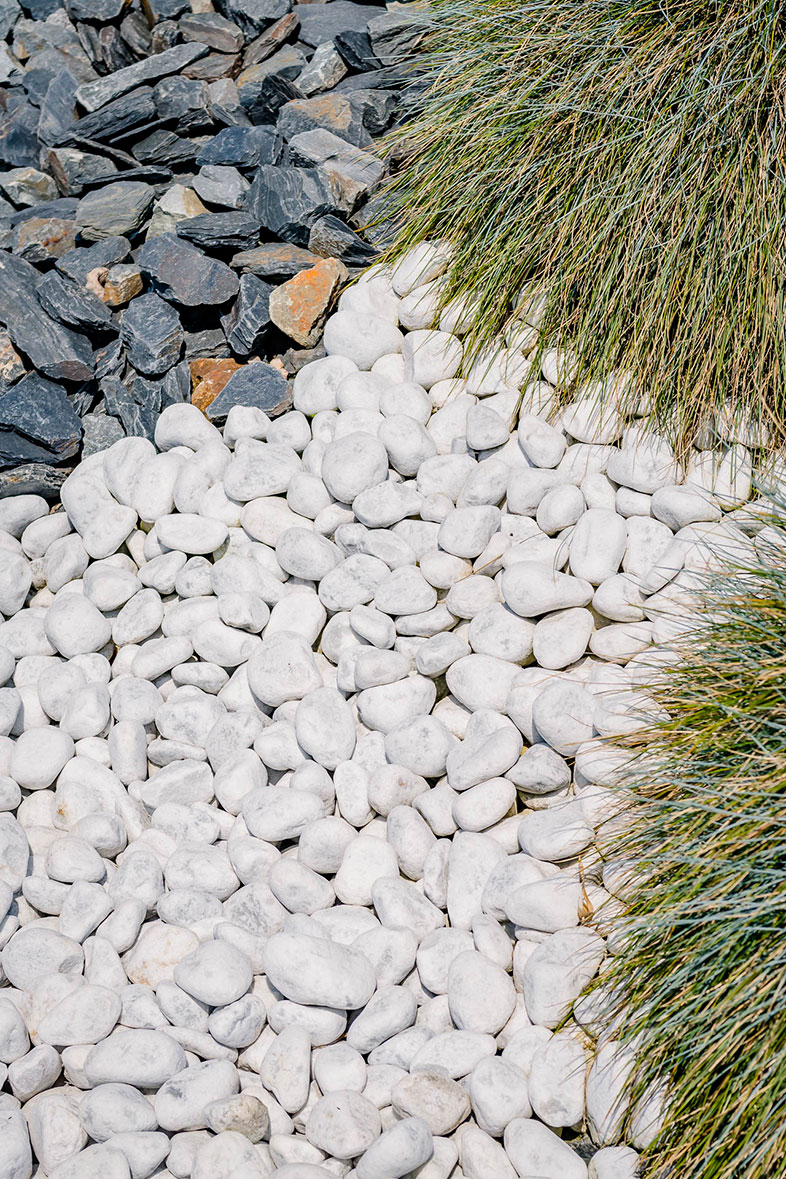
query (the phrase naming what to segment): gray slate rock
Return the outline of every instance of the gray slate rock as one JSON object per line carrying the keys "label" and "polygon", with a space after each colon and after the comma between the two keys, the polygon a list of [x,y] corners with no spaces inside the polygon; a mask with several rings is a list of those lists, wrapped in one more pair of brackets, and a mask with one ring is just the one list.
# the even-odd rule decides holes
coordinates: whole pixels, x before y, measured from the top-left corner
{"label": "gray slate rock", "polygon": [[0,399],[0,429],[4,433],[0,447],[7,456],[9,447],[13,445],[6,431],[12,431],[33,443],[41,450],[41,459],[57,462],[77,454],[82,432],[81,422],[75,413],[62,387],[36,374],[29,374]]}
{"label": "gray slate rock", "polygon": [[233,352],[240,356],[248,356],[258,348],[271,322],[269,307],[270,296],[275,288],[252,274],[245,274],[241,277],[239,295],[228,314],[222,318],[221,322],[229,345]]}
{"label": "gray slate rock", "polygon": [[149,123],[156,118],[156,112],[152,89],[148,87],[141,87],[109,103],[98,111],[91,112],[79,119],[64,134],[58,144],[64,146],[84,146],[85,142],[92,140],[101,143],[111,143],[125,133]]}
{"label": "gray slate rock", "polygon": [[84,239],[91,241],[118,236],[133,236],[142,226],[152,205],[155,193],[152,187],[144,183],[131,181],[119,181],[89,192],[79,202],[75,219]]}
{"label": "gray slate rock", "polygon": [[71,468],[65,467],[54,467],[38,462],[28,462],[0,472],[0,499],[22,495],[40,495],[48,499],[54,499],[59,496],[60,488],[70,472]]}
{"label": "gray slate rock", "polygon": [[55,144],[77,119],[75,95],[79,84],[77,79],[69,69],[63,69],[50,81],[41,105],[37,131],[38,137],[42,144],[50,146]]}
{"label": "gray slate rock", "polygon": [[348,0],[333,0],[328,3],[316,3],[296,4],[293,9],[300,19],[301,23],[299,33],[300,38],[305,44],[315,47],[323,42],[335,40],[336,36],[347,31],[365,31],[369,20],[379,15],[379,9],[375,7],[355,4]]}
{"label": "gray slate rock", "polygon": [[86,413],[82,418],[83,434],[82,456],[87,457],[92,454],[105,450],[125,436],[125,431],[119,420],[105,413]]}
{"label": "gray slate rock", "polygon": [[74,21],[85,21],[99,23],[105,23],[113,20],[120,14],[127,0],[66,0],[65,7],[70,18]]}
{"label": "gray slate rock", "polygon": [[125,260],[129,255],[131,248],[129,240],[125,237],[119,235],[105,238],[88,247],[77,247],[63,254],[56,262],[56,269],[70,277],[79,285],[84,285],[87,275],[98,267],[109,267]]}
{"label": "gray slate rock", "polygon": [[349,266],[367,266],[377,255],[378,251],[336,216],[329,214],[314,223],[309,234],[309,248],[313,253],[325,258],[337,258]]}
{"label": "gray slate rock", "polygon": [[282,280],[287,279],[315,265],[319,260],[319,256],[305,249],[295,245],[279,243],[264,243],[254,248],[243,251],[235,255],[231,261],[231,266],[245,273],[253,273],[260,277]]}
{"label": "gray slate rock", "polygon": [[163,296],[177,303],[190,307],[225,303],[237,294],[240,281],[230,268],[221,262],[206,256],[193,246],[173,234],[164,234],[149,240],[139,250],[137,261],[144,275],[149,277]]}
{"label": "gray slate rock", "polygon": [[274,416],[282,412],[292,404],[286,379],[278,370],[263,362],[246,365],[234,373],[218,397],[208,406],[207,417],[212,421],[223,421],[231,408],[237,405],[255,407],[261,409],[269,415]]}
{"label": "gray slate rock", "polygon": [[289,141],[298,134],[318,129],[325,129],[352,144],[362,147],[369,146],[371,139],[362,122],[362,116],[344,96],[326,93],[312,98],[295,99],[280,109],[276,126],[285,141]]}
{"label": "gray slate rock", "polygon": [[72,331],[45,314],[35,294],[38,272],[29,263],[4,251],[0,251],[0,321],[4,323],[15,346],[28,356],[37,369],[54,380],[84,381],[92,376],[94,369],[94,357],[89,342],[85,336]]}
{"label": "gray slate rock", "polygon": [[177,236],[183,238],[202,249],[215,250],[230,248],[238,250],[247,249],[256,244],[259,238],[260,224],[256,218],[242,210],[225,212],[201,214],[178,222],[176,226]]}
{"label": "gray slate rock", "polygon": [[291,7],[290,0],[216,0],[216,8],[223,16],[237,24],[248,37],[256,37],[271,22],[285,16]]}
{"label": "gray slate rock", "polygon": [[195,161],[198,166],[208,165],[223,165],[241,167],[257,167],[262,164],[275,164],[279,162],[283,149],[283,144],[280,137],[272,128],[263,126],[233,126],[224,128],[201,149]]}
{"label": "gray slate rock", "polygon": [[187,65],[208,53],[208,46],[194,42],[190,42],[164,51],[97,80],[81,86],[76,93],[77,102],[87,111],[94,112],[146,82],[179,72]]}
{"label": "gray slate rock", "polygon": [[129,305],[123,315],[121,331],[131,365],[140,372],[149,376],[161,375],[178,362],[184,339],[183,331],[177,312],[173,306],[152,292],[135,298]]}
{"label": "gray slate rock", "polygon": [[68,326],[84,332],[106,332],[115,329],[110,309],[91,291],[62,276],[57,270],[50,270],[39,280],[37,288],[38,299],[47,314]]}
{"label": "gray slate rock", "polygon": [[258,171],[247,197],[246,208],[257,216],[262,225],[284,240],[296,245],[307,246],[310,226],[325,214],[335,212],[338,206],[338,196],[334,185],[326,175],[316,168],[269,167],[263,165]]}

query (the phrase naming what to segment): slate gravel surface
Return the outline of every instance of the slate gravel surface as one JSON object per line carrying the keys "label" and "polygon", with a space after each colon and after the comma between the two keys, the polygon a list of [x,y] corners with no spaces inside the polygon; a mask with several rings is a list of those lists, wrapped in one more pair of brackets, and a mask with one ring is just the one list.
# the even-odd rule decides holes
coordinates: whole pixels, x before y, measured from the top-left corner
{"label": "slate gravel surface", "polygon": [[275,0],[0,0],[0,496],[21,491],[52,496],[77,458],[126,435],[152,437],[156,419],[166,406],[189,400],[196,385],[190,364],[201,360],[272,361],[291,374],[320,347],[324,318],[347,279],[373,259],[386,231],[374,198],[386,166],[373,141],[395,123],[403,90],[414,84],[411,64],[428,23],[421,6],[358,4],[345,0],[308,4]]}

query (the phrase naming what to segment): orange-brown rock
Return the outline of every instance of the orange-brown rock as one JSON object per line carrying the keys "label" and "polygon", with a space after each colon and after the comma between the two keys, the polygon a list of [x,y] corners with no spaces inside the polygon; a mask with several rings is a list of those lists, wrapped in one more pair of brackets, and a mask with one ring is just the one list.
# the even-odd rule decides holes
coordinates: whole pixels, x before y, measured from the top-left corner
{"label": "orange-brown rock", "polygon": [[303,347],[310,347],[318,342],[326,314],[336,293],[347,280],[348,272],[343,263],[333,258],[322,260],[314,266],[299,273],[274,290],[270,297],[269,309],[272,321],[290,338]]}
{"label": "orange-brown rock", "polygon": [[16,351],[9,335],[4,329],[0,329],[0,388],[11,385],[25,375],[25,367],[19,355]]}
{"label": "orange-brown rock", "polygon": [[192,402],[204,413],[226,385],[235,371],[243,367],[231,358],[221,358],[216,360],[202,359],[190,363],[192,382],[195,378],[195,366],[212,366],[203,368],[199,373],[198,382],[192,393]]}
{"label": "orange-brown rock", "polygon": [[104,281],[104,300],[110,305],[116,307],[127,303],[142,291],[144,284],[139,267],[133,264],[118,264],[109,268]]}

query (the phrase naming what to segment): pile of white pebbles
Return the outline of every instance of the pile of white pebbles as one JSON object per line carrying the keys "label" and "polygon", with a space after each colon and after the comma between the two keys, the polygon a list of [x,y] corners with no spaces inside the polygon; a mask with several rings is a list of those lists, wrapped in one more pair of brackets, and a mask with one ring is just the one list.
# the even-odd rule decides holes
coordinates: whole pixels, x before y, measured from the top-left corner
{"label": "pile of white pebbles", "polygon": [[233,407],[222,431],[187,403],[165,409],[152,442],[130,437],[83,461],[62,487],[62,510],[23,494],[0,505],[0,1179],[263,1179],[631,1179],[657,1124],[657,1101],[638,1112],[630,1145],[620,1145],[629,1060],[614,1039],[596,1044],[599,994],[579,997],[614,945],[591,920],[625,870],[602,859],[596,842],[621,754],[604,742],[639,725],[654,667],[690,620],[692,591],[718,544],[744,553],[757,541],[746,430],[727,427],[727,450],[695,452],[685,480],[666,441],[587,390],[555,417],[556,385],[569,377],[570,357],[552,351],[536,373],[526,355],[536,342],[536,313],[458,380],[468,309],[453,305],[430,332],[445,252],[426,244],[389,273],[373,270],[343,296],[324,333],[328,355],[297,373],[293,408],[272,422],[258,409]]}

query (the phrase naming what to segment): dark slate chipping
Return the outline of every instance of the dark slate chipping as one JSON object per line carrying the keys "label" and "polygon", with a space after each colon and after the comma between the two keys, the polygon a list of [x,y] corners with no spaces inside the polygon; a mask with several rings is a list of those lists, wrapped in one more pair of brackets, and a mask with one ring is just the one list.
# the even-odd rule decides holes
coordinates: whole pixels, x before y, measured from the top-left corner
{"label": "dark slate chipping", "polygon": [[307,246],[310,228],[316,220],[328,213],[335,212],[338,206],[338,195],[329,178],[318,169],[262,166],[258,171],[246,202],[247,208],[255,214],[263,225],[284,240],[296,245]]}
{"label": "dark slate chipping", "polygon": [[184,339],[183,332],[177,312],[173,306],[154,294],[150,293],[134,299],[122,316],[121,335],[125,344],[129,361],[138,372],[148,376],[161,375],[178,362]]}
{"label": "dark slate chipping", "polygon": [[13,431],[20,439],[49,453],[51,461],[59,461],[77,454],[82,431],[80,419],[74,412],[63,387],[36,374],[29,374],[16,384],[12,390],[0,397],[0,431],[4,432],[0,444],[0,463],[13,446],[13,441],[4,433]]}
{"label": "dark slate chipping", "polygon": [[225,303],[237,294],[240,285],[237,277],[227,265],[204,254],[189,243],[172,234],[163,234],[146,242],[138,252],[137,263],[164,297],[190,307]]}
{"label": "dark slate chipping", "polygon": [[4,323],[16,348],[27,355],[34,366],[44,374],[56,380],[84,381],[92,376],[94,364],[92,350],[88,339],[58,323],[45,313],[36,296],[37,272],[29,263],[4,251],[0,251],[0,321]]}
{"label": "dark slate chipping", "polygon": [[39,282],[37,288],[38,299],[45,311],[51,316],[67,326],[86,333],[104,333],[115,330],[111,310],[93,292],[65,277],[54,269],[46,273]]}
{"label": "dark slate chipping", "polygon": [[42,0],[0,0],[0,228],[0,397],[7,412],[0,422],[0,496],[30,490],[54,498],[71,461],[100,451],[130,433],[151,437],[164,407],[192,398],[191,360],[232,357],[243,366],[209,411],[219,421],[232,403],[258,405],[275,414],[290,401],[275,355],[291,374],[325,350],[295,345],[269,317],[275,288],[327,258],[357,269],[374,259],[387,228],[373,224],[385,210],[375,195],[388,158],[373,143],[396,119],[402,90],[412,87],[411,56],[428,27],[428,18],[414,8],[337,0],[293,4],[290,0]]}
{"label": "dark slate chipping", "polygon": [[241,277],[239,295],[232,308],[221,320],[227,341],[232,352],[242,357],[250,356],[260,345],[271,322],[269,311],[269,300],[274,287],[251,274],[245,274]]}
{"label": "dark slate chipping", "polygon": [[233,406],[238,405],[251,406],[261,409],[270,415],[275,415],[284,411],[292,403],[286,378],[279,371],[264,363],[253,363],[238,369],[218,396],[208,407],[207,416],[214,421],[223,421]]}

